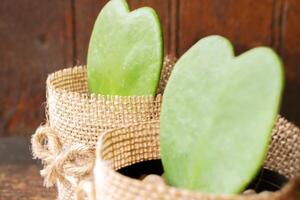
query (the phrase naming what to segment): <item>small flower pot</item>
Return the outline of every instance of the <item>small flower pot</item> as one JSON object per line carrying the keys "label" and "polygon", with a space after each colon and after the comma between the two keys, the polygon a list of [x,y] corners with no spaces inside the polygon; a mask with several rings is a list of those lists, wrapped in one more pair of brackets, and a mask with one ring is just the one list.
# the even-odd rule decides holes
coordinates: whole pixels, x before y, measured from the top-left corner
{"label": "small flower pot", "polygon": [[90,195],[90,199],[109,199],[114,200],[121,199],[125,200],[140,199],[146,199],[150,200],[159,199],[167,199],[182,200],[186,199],[201,200],[300,200],[300,167],[299,163],[300,141],[300,130],[295,126],[282,118],[279,118],[274,129],[269,151],[262,170],[252,184],[249,185],[249,189],[254,189],[257,193],[251,194],[229,195],[216,195],[204,194],[200,192],[195,192],[179,188],[175,188],[161,182],[154,183],[147,181],[143,181],[138,178],[147,174],[156,174],[161,175],[163,171],[160,161],[159,140],[159,122],[144,123],[130,126],[106,132],[102,137],[98,145],[96,162],[94,170],[94,183],[93,188],[94,194]]}
{"label": "small flower pot", "polygon": [[79,66],[71,68],[63,69],[49,75],[47,79],[47,91],[46,114],[47,120],[45,124],[38,128],[32,139],[32,148],[34,157],[41,159],[45,166],[41,173],[45,180],[45,185],[49,187],[57,183],[58,188],[58,199],[74,199],[77,184],[81,178],[91,173],[95,158],[94,154],[96,144],[98,137],[102,132],[135,123],[142,123],[159,119],[162,97],[162,93],[167,81],[176,59],[166,57],[161,78],[157,96],[111,96],[88,94],[87,71],[86,66]]}

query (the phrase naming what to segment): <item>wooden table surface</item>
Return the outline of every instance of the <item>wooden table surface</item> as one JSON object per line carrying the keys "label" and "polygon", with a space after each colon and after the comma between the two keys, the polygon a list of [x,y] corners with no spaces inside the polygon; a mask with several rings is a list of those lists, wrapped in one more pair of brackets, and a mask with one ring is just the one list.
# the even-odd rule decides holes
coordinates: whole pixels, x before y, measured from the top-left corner
{"label": "wooden table surface", "polygon": [[55,188],[48,189],[43,186],[43,180],[39,173],[41,166],[37,161],[33,160],[30,151],[30,138],[20,137],[11,137],[7,138],[0,138],[0,200],[36,200],[41,200],[56,199],[56,193]]}

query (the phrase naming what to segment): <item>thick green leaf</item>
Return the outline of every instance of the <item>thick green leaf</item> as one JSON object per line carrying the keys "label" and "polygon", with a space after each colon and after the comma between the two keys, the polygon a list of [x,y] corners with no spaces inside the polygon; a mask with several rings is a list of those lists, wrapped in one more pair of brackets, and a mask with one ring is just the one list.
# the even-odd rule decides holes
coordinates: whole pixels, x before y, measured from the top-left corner
{"label": "thick green leaf", "polygon": [[100,13],[95,23],[90,42],[89,47],[87,64],[88,70],[88,84],[90,93],[96,93],[106,95],[119,95],[123,96],[138,95],[155,95],[159,80],[163,57],[163,53],[162,34],[158,17],[153,9],[145,7],[129,12],[128,6],[125,0],[111,0],[105,6]]}
{"label": "thick green leaf", "polygon": [[272,50],[262,47],[253,49],[237,57],[232,58],[232,47],[225,39],[213,36],[201,40],[186,53],[177,63],[165,90],[161,114],[160,140],[161,144],[161,155],[167,181],[174,186],[215,194],[229,194],[241,192],[254,177],[263,163],[266,154],[271,132],[279,107],[283,83],[282,65],[279,58]]}

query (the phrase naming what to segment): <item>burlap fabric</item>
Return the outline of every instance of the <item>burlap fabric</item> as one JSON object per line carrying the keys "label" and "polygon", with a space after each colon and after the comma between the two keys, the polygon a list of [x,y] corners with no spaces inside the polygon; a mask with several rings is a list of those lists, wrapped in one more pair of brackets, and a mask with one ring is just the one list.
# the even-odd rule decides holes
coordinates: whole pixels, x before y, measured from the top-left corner
{"label": "burlap fabric", "polygon": [[116,172],[119,169],[141,161],[151,160],[160,158],[159,145],[159,122],[145,123],[126,127],[111,131],[106,132],[102,137],[97,150],[97,155],[96,164],[94,169],[95,195],[90,195],[90,197],[99,200],[124,200],[143,199],[154,200],[158,199],[165,200],[174,200],[178,199],[183,200],[189,199],[198,200],[300,200],[300,130],[295,126],[282,118],[279,118],[273,132],[272,140],[266,161],[264,167],[276,171],[292,180],[281,190],[277,192],[263,192],[258,194],[246,195],[231,195],[219,196],[203,194],[175,188],[167,186],[166,184],[160,183],[153,184],[126,177]]}
{"label": "burlap fabric", "polygon": [[38,128],[32,139],[32,149],[34,157],[42,160],[44,167],[40,174],[44,177],[44,184],[49,187],[56,183],[58,187],[58,199],[74,199],[74,194],[75,188],[80,181],[89,175],[92,170],[95,158],[94,154],[95,150],[95,146],[99,135],[104,131],[109,130],[130,124],[150,121],[159,119],[162,96],[161,96],[175,62],[175,58],[166,57],[164,63],[158,93],[156,97],[146,96],[134,96],[126,97],[116,96],[88,95],[87,76],[87,71],[85,66],[80,66],[61,70],[49,75],[46,82],[47,86],[46,123]]}

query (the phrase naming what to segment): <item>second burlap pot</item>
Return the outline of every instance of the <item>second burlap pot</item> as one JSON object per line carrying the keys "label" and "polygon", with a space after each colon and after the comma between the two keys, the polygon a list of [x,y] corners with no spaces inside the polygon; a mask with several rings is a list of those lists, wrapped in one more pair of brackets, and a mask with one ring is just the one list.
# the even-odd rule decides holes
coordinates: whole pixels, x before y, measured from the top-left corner
{"label": "second burlap pot", "polygon": [[34,157],[42,160],[44,167],[41,173],[45,180],[45,186],[51,186],[57,183],[58,191],[58,199],[75,199],[74,192],[78,182],[88,176],[92,170],[95,158],[95,145],[99,136],[102,132],[134,123],[140,123],[159,119],[160,109],[162,97],[162,93],[176,59],[167,57],[165,60],[157,96],[132,96],[126,97],[116,96],[88,95],[87,74],[86,66],[81,66],[60,70],[48,76],[47,81],[47,86],[46,123],[38,128],[32,139],[32,149]]}
{"label": "second burlap pot", "polygon": [[[127,177],[115,171],[139,162],[158,159],[160,158],[159,143],[159,122],[146,123],[130,126],[107,132],[102,136],[98,146],[96,164],[94,170],[94,185],[84,189],[88,191],[90,199],[105,200],[124,200],[143,199],[154,200],[158,199],[165,200],[184,200],[188,199],[201,200],[300,200],[300,130],[295,126],[283,118],[279,118],[274,129],[271,143],[267,158],[264,165],[265,168],[272,170],[290,179],[284,188],[276,192],[263,192],[258,194],[248,195],[225,195],[221,196],[204,194],[171,187],[163,183],[154,183],[145,182]],[[81,199],[84,195],[83,190],[79,190],[78,194]]]}

